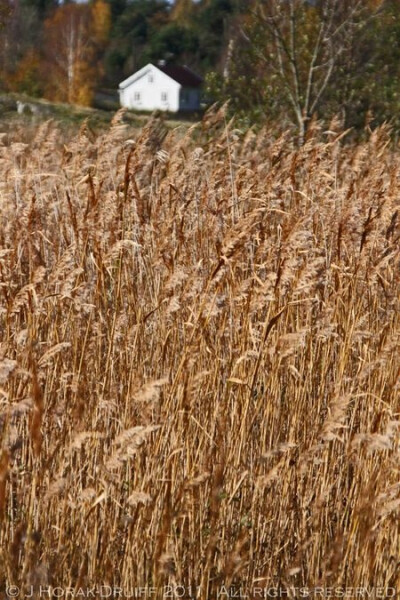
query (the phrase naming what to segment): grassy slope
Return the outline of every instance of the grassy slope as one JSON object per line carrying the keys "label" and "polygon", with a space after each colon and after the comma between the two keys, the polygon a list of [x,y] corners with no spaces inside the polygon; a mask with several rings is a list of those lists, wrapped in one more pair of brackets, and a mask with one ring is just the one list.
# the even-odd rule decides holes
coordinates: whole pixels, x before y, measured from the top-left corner
{"label": "grassy slope", "polygon": [[[0,131],[5,132],[11,132],[16,128],[19,133],[19,139],[24,141],[30,139],[39,125],[49,119],[54,120],[63,136],[66,140],[77,134],[84,121],[94,133],[100,134],[109,127],[114,114],[112,111],[50,102],[16,94],[1,94],[0,99]],[[132,111],[125,111],[125,122],[133,128],[141,128],[151,116],[147,113],[140,113]],[[167,128],[175,128],[180,126],[185,130],[193,124],[189,118],[182,119],[174,115],[162,115]],[[27,105],[22,115],[17,113],[17,100]],[[28,105],[32,105],[37,108],[37,113],[33,114]]]}
{"label": "grassy slope", "polygon": [[389,151],[384,129],[360,146],[342,146],[339,132],[315,136],[299,151],[285,135],[274,141],[268,131],[244,134],[227,128],[222,114],[213,114],[183,136],[153,119],[141,130],[132,130],[118,114],[108,130],[96,136],[85,127],[66,144],[55,123],[44,123],[22,144],[17,130],[3,138],[0,157],[0,215],[1,341],[0,584],[82,586],[107,584],[125,587],[152,585],[161,599],[164,584],[198,585],[201,598],[215,598],[222,585],[240,585],[256,598],[255,588],[277,585],[395,586],[398,582],[399,530],[399,267],[399,153]]}

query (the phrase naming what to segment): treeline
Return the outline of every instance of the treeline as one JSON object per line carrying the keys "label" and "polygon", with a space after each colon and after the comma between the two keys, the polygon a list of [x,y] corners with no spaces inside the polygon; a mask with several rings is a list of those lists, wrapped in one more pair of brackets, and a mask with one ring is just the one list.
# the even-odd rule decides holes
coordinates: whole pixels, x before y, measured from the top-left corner
{"label": "treeline", "polygon": [[205,95],[209,100],[230,101],[230,110],[249,124],[273,119],[294,124],[303,140],[314,118],[329,118],[338,114],[346,126],[360,128],[372,121],[391,120],[397,128],[400,124],[400,4],[397,0],[233,0],[118,0],[91,0],[87,3],[59,2],[55,0],[0,0],[0,72],[2,89],[60,101],[91,105],[96,88],[116,89],[120,81],[148,62],[162,59],[188,65],[206,77]]}
{"label": "treeline", "polygon": [[184,63],[203,73],[220,68],[229,31],[230,21],[240,9],[241,0],[202,0],[198,2],[176,0],[174,4],[165,0],[91,0],[87,3],[64,2],[60,4],[55,0],[15,0],[8,8],[8,14],[1,32],[0,64],[1,86],[3,90],[24,93],[34,96],[44,96],[52,100],[91,105],[93,92],[100,87],[116,88],[120,81],[148,62],[162,59]]}

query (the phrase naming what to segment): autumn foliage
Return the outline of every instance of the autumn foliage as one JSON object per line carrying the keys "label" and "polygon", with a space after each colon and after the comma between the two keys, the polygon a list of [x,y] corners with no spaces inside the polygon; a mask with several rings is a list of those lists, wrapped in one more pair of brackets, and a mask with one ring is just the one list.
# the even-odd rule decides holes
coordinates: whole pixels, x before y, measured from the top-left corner
{"label": "autumn foliage", "polygon": [[93,92],[96,82],[99,78],[99,65],[96,60],[98,49],[107,39],[110,22],[110,12],[109,5],[102,0],[97,0],[93,5],[73,4],[62,5],[56,11],[44,24],[44,29],[46,42],[44,64],[48,74],[45,85],[45,92],[47,97],[52,100],[84,105],[91,105]]}

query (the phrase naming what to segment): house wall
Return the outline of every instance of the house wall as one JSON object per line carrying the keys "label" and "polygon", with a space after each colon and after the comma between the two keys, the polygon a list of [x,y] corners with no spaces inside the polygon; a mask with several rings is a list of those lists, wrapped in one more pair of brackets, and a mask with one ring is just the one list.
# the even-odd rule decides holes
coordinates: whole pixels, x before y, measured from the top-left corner
{"label": "house wall", "polygon": [[149,66],[141,75],[126,87],[120,90],[120,100],[121,106],[132,109],[139,110],[163,110],[176,113],[179,109],[179,95],[181,86],[176,82],[153,66]]}
{"label": "house wall", "polygon": [[180,100],[179,98],[180,106],[180,110],[184,111],[199,110],[200,106],[200,90],[193,88],[181,88],[180,93]]}

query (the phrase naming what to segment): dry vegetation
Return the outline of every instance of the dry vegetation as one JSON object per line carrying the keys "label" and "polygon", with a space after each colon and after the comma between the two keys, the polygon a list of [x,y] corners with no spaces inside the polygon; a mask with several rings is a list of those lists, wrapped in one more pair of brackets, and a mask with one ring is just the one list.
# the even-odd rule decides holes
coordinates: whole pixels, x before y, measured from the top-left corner
{"label": "dry vegetation", "polygon": [[153,586],[161,599],[164,585],[186,585],[186,597],[216,598],[221,586],[244,589],[251,597],[260,597],[254,588],[274,586],[400,586],[399,368],[399,242],[400,152],[391,149],[387,130],[375,131],[365,143],[346,145],[336,121],[326,133],[315,128],[305,146],[297,150],[286,135],[274,140],[268,131],[240,133],[219,113],[208,114],[202,123],[185,133],[169,131],[154,117],[133,140],[120,112],[107,132],[95,138],[86,127],[65,146],[54,122],[43,123],[27,143],[18,142],[19,132],[1,138],[0,277],[1,284],[0,407],[0,590],[11,583],[25,590],[38,585],[84,587],[105,584],[131,590],[138,586]]}

